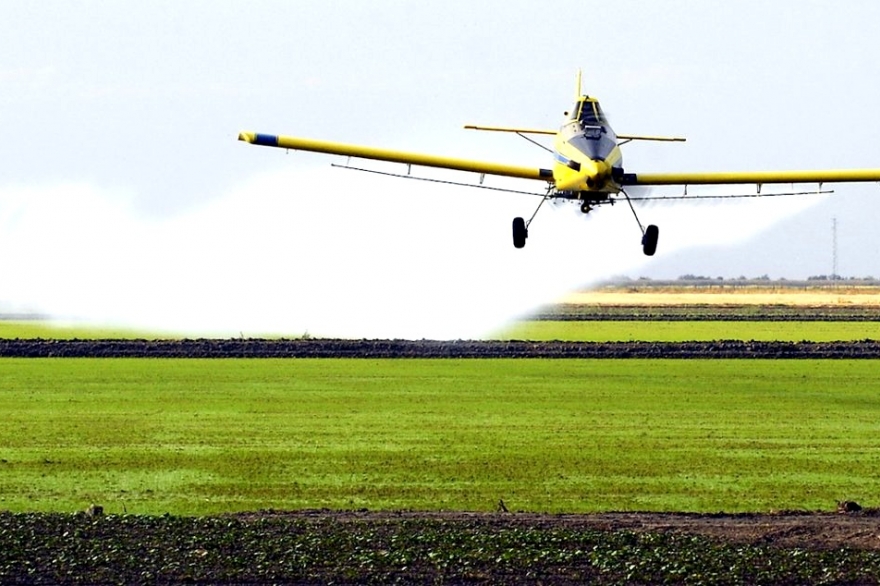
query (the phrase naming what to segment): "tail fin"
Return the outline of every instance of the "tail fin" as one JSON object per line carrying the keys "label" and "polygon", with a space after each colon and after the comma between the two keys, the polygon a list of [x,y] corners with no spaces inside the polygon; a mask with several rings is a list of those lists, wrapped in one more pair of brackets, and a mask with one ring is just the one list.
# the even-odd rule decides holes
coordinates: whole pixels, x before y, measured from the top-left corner
{"label": "tail fin", "polygon": [[576,100],[580,100],[583,94],[582,91],[582,85],[581,81],[582,73],[579,67],[577,71],[576,82]]}

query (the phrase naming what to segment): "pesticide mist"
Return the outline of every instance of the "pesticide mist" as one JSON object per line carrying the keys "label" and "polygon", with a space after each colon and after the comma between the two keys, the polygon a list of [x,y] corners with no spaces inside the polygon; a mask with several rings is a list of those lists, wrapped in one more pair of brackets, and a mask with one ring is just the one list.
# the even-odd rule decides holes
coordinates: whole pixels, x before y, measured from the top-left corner
{"label": "pesticide mist", "polygon": [[[352,172],[323,169],[282,171],[252,179],[202,208],[168,219],[142,219],[120,196],[86,184],[0,189],[0,244],[5,252],[0,261],[0,312],[44,312],[56,319],[187,335],[240,336],[278,335],[365,338],[453,339],[482,337],[517,317],[568,292],[622,274],[634,275],[649,260],[642,256],[637,226],[627,206],[604,207],[585,217],[570,203],[545,204],[532,226],[526,249],[515,250],[511,243],[511,219],[516,216],[529,217],[539,200],[531,196],[492,192],[359,174],[356,190],[345,192],[327,185],[349,179]],[[661,226],[657,258],[691,246],[728,244],[742,240],[815,203],[817,198],[773,198],[769,201],[745,201],[715,204],[655,205],[642,210],[642,221]]]}

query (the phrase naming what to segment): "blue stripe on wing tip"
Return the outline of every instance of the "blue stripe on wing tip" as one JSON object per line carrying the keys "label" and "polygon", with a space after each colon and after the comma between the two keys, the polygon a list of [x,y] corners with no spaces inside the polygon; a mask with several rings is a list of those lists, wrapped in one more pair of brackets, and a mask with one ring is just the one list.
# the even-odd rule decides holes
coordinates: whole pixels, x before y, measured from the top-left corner
{"label": "blue stripe on wing tip", "polygon": [[278,136],[269,134],[256,133],[254,139],[253,144],[267,146],[278,146]]}

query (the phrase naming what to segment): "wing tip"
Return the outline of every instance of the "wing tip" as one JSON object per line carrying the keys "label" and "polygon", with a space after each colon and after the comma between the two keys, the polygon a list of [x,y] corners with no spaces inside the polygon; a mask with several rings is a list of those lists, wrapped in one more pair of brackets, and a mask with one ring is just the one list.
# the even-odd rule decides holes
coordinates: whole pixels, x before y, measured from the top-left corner
{"label": "wing tip", "polygon": [[277,147],[279,146],[279,137],[276,135],[252,132],[239,132],[238,140],[246,142],[250,144]]}

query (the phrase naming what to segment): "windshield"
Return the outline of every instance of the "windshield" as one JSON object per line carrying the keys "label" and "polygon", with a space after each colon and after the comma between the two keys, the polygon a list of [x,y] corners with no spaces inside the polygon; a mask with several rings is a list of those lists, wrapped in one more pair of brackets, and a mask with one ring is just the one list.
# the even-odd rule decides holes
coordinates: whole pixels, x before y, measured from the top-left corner
{"label": "windshield", "polygon": [[584,101],[582,103],[579,118],[579,122],[584,126],[599,126],[605,124],[606,122],[604,115],[598,102],[594,101]]}

